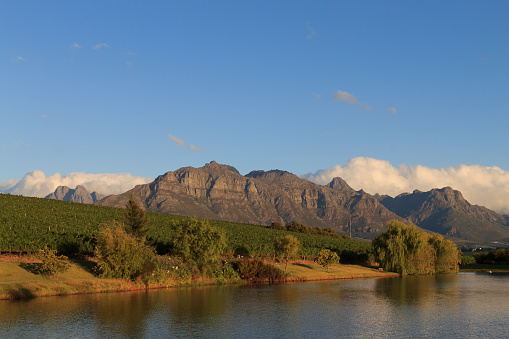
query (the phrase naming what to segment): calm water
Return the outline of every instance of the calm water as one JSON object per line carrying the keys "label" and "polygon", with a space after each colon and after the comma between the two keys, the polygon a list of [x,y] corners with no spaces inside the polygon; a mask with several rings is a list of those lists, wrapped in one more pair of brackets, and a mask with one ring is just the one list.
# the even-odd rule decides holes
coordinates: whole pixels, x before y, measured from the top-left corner
{"label": "calm water", "polygon": [[360,337],[387,338],[399,337],[498,338],[509,337],[509,275],[461,273],[453,275],[299,283],[249,286],[214,286],[191,288],[178,288],[158,291],[41,298],[28,301],[0,301],[0,337],[29,338],[196,337],[219,338],[268,337],[290,338],[309,337],[332,338],[355,338]]}

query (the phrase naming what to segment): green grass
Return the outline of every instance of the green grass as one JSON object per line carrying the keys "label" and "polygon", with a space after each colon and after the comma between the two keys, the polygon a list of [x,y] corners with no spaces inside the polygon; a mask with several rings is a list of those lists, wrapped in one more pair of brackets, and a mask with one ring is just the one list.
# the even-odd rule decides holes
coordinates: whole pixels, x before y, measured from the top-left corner
{"label": "green grass", "polygon": [[[0,299],[24,299],[45,296],[77,294],[97,293],[143,289],[148,287],[140,281],[129,281],[121,279],[103,279],[96,276],[79,260],[70,260],[71,266],[68,271],[52,276],[45,276],[38,274],[35,268],[36,263],[0,262]],[[172,282],[158,285],[156,284],[148,286],[154,288],[172,286],[177,283]]]}
{"label": "green grass", "polygon": [[[324,280],[343,279],[366,278],[399,276],[399,274],[390,272],[382,272],[377,269],[379,268],[374,268],[352,265],[334,264],[329,267],[329,271],[316,263],[309,261],[304,262],[300,261],[301,262],[289,263],[288,268],[288,272],[290,276],[297,280]],[[284,265],[280,265],[280,268],[284,270]]]}
{"label": "green grass", "polygon": [[[93,275],[87,267],[77,260],[71,260],[71,267],[67,272],[48,277],[36,273],[30,265],[35,263],[0,262],[0,299],[24,299],[45,296],[98,293],[133,290],[151,288],[159,288],[190,284],[216,283],[214,281],[202,277],[198,277],[192,281],[186,281],[182,282],[170,281],[163,284],[153,284],[148,286],[139,281],[134,282],[121,279],[103,279]],[[359,266],[335,264],[331,266],[328,272],[322,267],[312,262],[304,261],[299,261],[288,264],[289,281],[323,280],[365,278],[398,276],[398,274],[386,272],[381,272],[376,269]],[[239,283],[236,279],[233,283]],[[280,263],[279,267],[284,269]]]}

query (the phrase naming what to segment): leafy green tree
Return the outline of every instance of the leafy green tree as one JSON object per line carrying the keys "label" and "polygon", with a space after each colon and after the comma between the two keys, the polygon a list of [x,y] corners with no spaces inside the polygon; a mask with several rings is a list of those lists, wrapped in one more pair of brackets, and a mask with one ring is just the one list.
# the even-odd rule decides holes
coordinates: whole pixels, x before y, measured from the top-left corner
{"label": "leafy green tree", "polygon": [[276,257],[285,262],[285,273],[287,270],[288,261],[296,256],[300,246],[298,239],[291,235],[287,235],[285,236],[276,238],[274,245],[275,253]]}
{"label": "leafy green tree", "polygon": [[152,248],[146,245],[142,239],[126,232],[124,228],[114,220],[101,230],[97,238],[97,242],[95,250],[95,254],[98,260],[98,265],[99,271],[102,277],[132,279],[149,272],[154,268],[155,252]]}
{"label": "leafy green tree", "polygon": [[444,240],[443,236],[438,234],[433,234],[428,241],[434,252],[435,261],[434,265],[434,269],[435,273],[443,273],[456,272],[459,270],[460,254],[456,246],[452,241],[448,240]]}
{"label": "leafy green tree", "polygon": [[202,271],[208,267],[214,267],[220,261],[221,255],[226,249],[227,245],[225,231],[209,225],[208,221],[201,220],[194,218],[189,219],[182,221],[177,225],[176,236],[174,240],[174,248],[177,254],[181,256],[186,261],[193,261],[198,267]]}
{"label": "leafy green tree", "polygon": [[374,239],[372,243],[376,254],[385,270],[395,272],[402,274],[416,273],[416,266],[421,266],[418,261],[424,259],[421,255],[426,246],[426,238],[414,225],[407,225],[399,221],[393,220],[388,223],[386,232],[381,234]]}
{"label": "leafy green tree", "polygon": [[387,231],[374,238],[372,243],[375,253],[378,257],[380,262],[385,270],[396,272],[402,274],[430,274],[452,272],[458,271],[458,264],[459,260],[458,251],[455,244],[448,240],[444,240],[443,237],[437,234],[431,236],[420,230],[414,225],[407,225],[399,221],[394,220],[388,223]]}
{"label": "leafy green tree", "polygon": [[316,263],[327,269],[327,272],[329,272],[329,267],[334,263],[338,263],[340,259],[340,258],[336,252],[333,252],[328,249],[325,249],[321,250],[318,256],[315,260]]}
{"label": "leafy green tree", "polygon": [[126,205],[124,212],[124,225],[126,232],[135,236],[146,241],[146,237],[150,229],[148,226],[149,220],[144,209],[139,206],[134,199],[132,192],[130,198]]}

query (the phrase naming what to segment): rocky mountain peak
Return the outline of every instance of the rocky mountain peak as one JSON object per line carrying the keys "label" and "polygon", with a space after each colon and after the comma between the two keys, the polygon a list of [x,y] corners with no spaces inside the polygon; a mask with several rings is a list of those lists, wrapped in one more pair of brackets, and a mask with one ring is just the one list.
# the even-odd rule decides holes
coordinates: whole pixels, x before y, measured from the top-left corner
{"label": "rocky mountain peak", "polygon": [[201,168],[207,171],[227,171],[232,172],[236,174],[240,175],[239,171],[234,167],[229,165],[220,164],[215,161],[211,161],[211,162],[206,164]]}
{"label": "rocky mountain peak", "polygon": [[83,185],[79,185],[74,189],[72,189],[67,186],[58,186],[53,193],[49,194],[44,198],[49,199],[62,200],[64,201],[81,203],[92,204],[103,198],[103,195],[96,192],[89,193],[87,189]]}
{"label": "rocky mountain peak", "polygon": [[351,192],[354,192],[354,190],[349,186],[345,180],[339,177],[335,177],[328,185],[328,187],[339,190]]}

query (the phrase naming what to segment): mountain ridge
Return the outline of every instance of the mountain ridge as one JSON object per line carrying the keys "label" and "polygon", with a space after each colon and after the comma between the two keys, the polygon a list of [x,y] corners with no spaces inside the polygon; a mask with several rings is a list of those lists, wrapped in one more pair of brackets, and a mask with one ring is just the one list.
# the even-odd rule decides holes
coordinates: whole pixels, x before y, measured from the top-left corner
{"label": "mountain ridge", "polygon": [[96,192],[89,193],[85,187],[81,185],[77,185],[75,189],[71,189],[70,187],[66,186],[58,186],[53,193],[48,194],[45,198],[48,199],[62,200],[64,201],[82,203],[88,204],[92,204],[100,200],[105,197],[105,196]]}
{"label": "mountain ridge", "polygon": [[403,220],[384,207],[377,199],[366,193],[358,193],[352,190],[334,188],[318,185],[289,172],[280,170],[262,171],[253,171],[244,176],[231,166],[219,164],[213,161],[200,168],[186,167],[159,176],[150,184],[137,186],[128,192],[118,195],[113,195],[101,200],[96,204],[121,208],[127,201],[131,193],[147,210],[168,213],[197,216],[207,218],[268,225],[275,221],[286,223],[297,221],[311,226],[330,227],[344,233],[352,222],[352,233],[372,237],[385,228],[386,222],[392,219]]}

